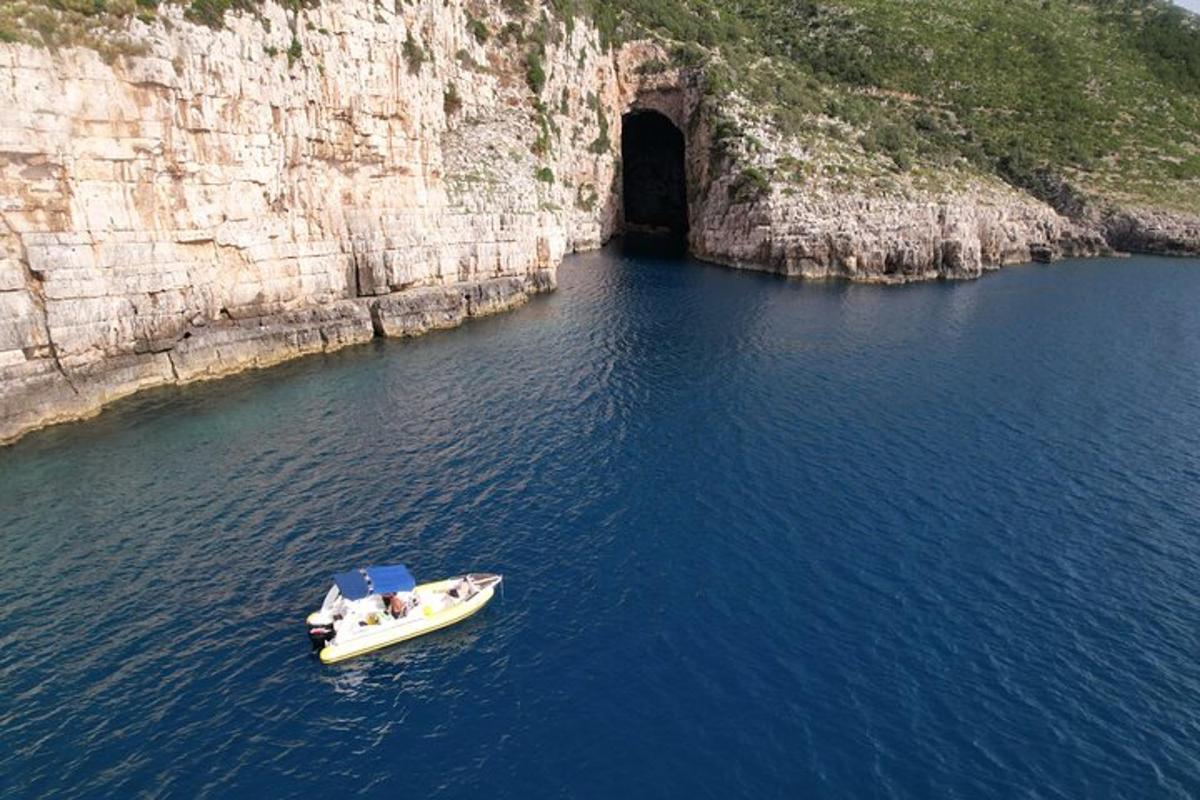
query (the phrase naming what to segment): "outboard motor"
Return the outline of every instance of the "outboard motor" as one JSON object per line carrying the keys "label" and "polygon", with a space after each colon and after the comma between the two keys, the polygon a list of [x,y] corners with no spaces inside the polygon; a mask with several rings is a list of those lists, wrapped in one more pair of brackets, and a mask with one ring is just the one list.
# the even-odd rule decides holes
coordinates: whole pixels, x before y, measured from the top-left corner
{"label": "outboard motor", "polygon": [[308,633],[313,652],[318,654],[335,635],[334,625],[330,624],[318,624],[309,626]]}

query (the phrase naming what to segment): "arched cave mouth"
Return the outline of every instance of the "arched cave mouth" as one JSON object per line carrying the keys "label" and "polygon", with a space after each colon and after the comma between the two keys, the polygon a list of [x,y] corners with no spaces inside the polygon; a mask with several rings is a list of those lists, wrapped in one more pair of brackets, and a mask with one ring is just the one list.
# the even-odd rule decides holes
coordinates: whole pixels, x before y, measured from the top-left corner
{"label": "arched cave mouth", "polygon": [[688,227],[685,164],[685,147],[683,133],[664,115],[651,111],[634,111],[623,115],[621,140],[622,158],[622,188],[625,228],[631,231],[663,231],[678,235],[686,234]]}

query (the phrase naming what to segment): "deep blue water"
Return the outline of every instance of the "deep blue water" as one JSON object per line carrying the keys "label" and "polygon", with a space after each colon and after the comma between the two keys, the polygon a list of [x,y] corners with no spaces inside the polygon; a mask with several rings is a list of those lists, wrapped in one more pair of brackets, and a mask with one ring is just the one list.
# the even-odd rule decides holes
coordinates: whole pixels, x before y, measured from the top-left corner
{"label": "deep blue water", "polygon": [[[975,282],[886,287],[799,283],[612,248],[566,261],[558,290],[516,312],[417,340],[383,342],[204,385],[155,392],[121,403],[94,420],[38,432],[0,454],[0,796],[377,797],[778,797],[1013,798],[1189,797],[1200,788],[1200,262],[1135,258],[1013,268]],[[338,567],[403,559],[426,579],[475,569],[505,573],[506,592],[480,615],[453,629],[336,667],[312,659],[302,623]]]}

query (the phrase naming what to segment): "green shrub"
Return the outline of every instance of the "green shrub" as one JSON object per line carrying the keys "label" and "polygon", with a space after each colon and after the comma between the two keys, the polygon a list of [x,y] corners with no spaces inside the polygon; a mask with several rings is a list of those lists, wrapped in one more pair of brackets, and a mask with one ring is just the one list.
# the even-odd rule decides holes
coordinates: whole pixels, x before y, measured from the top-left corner
{"label": "green shrub", "polygon": [[996,160],[996,167],[1000,175],[1015,186],[1024,187],[1030,187],[1035,184],[1038,167],[1034,159],[1020,143],[1012,143]]}
{"label": "green shrub", "polygon": [[94,14],[100,12],[117,17],[126,17],[134,15],[138,11],[138,6],[135,0],[105,0],[102,2],[94,2],[92,6]]}
{"label": "green shrub", "polygon": [[766,174],[756,167],[751,166],[745,168],[730,185],[728,191],[729,197],[733,203],[741,203],[752,202],[769,193],[770,183]]}
{"label": "green shrub", "polygon": [[641,63],[635,70],[637,74],[645,76],[659,74],[664,72],[670,67],[667,63],[659,59],[654,58]]}
{"label": "green shrub", "polygon": [[544,166],[535,171],[535,177],[538,181],[549,184],[553,184],[555,179],[554,175],[551,169]]}
{"label": "green shrub", "polygon": [[702,91],[709,99],[719,100],[725,98],[732,90],[735,84],[735,77],[727,66],[717,63],[710,63],[704,70]]}
{"label": "green shrub", "polygon": [[410,74],[416,75],[420,72],[421,67],[425,60],[425,53],[413,36],[411,31],[408,31],[404,42],[402,46],[402,53],[407,63]]}
{"label": "green shrub", "polygon": [[727,118],[718,117],[713,124],[711,137],[710,160],[714,165],[736,152],[736,146],[742,137],[742,132],[737,123]]}
{"label": "green shrub", "polygon": [[467,28],[478,44],[485,44],[491,34],[487,26],[482,20],[474,18],[468,13]]}
{"label": "green shrub", "polygon": [[592,21],[598,32],[601,48],[607,52],[617,40],[617,33],[619,25],[619,11],[613,6],[597,2],[592,9]]}
{"label": "green shrub", "polygon": [[[603,109],[597,102],[596,104],[597,122],[599,130],[597,138],[589,145],[589,151],[594,154],[600,155],[610,152],[612,145],[609,135],[609,129],[607,119]],[[594,94],[590,96],[594,98]]]}
{"label": "green shrub", "polygon": [[578,12],[576,0],[549,0],[549,4],[555,13],[556,17],[562,21],[567,36],[570,37],[575,28],[575,18]]}
{"label": "green shrub", "polygon": [[469,51],[465,49],[459,49],[455,55],[456,60],[463,66],[468,69],[475,71],[483,71],[481,65],[477,63]]}
{"label": "green shrub", "polygon": [[900,171],[906,171],[911,165],[911,148],[914,137],[910,131],[901,125],[889,123],[884,123],[873,127],[860,139],[860,143],[867,152],[886,154]]}
{"label": "green shrub", "polygon": [[289,68],[298,60],[302,58],[303,53],[302,46],[297,37],[293,35],[290,45],[287,52]]}
{"label": "green shrub", "polygon": [[776,160],[775,168],[783,173],[784,177],[791,182],[801,184],[807,180],[810,170],[809,164],[791,156],[785,155]]}
{"label": "green shrub", "polygon": [[545,85],[546,77],[541,54],[538,50],[531,50],[526,57],[526,82],[535,95],[540,95]]}
{"label": "green shrub", "polygon": [[500,30],[497,37],[501,44],[521,44],[524,40],[524,29],[521,23],[511,21],[506,23]]}
{"label": "green shrub", "polygon": [[672,47],[671,54],[673,63],[677,66],[685,68],[692,68],[702,66],[707,60],[707,54],[704,49],[693,43],[688,42]]}
{"label": "green shrub", "polygon": [[548,115],[548,109],[540,99],[535,101],[535,111],[534,120],[539,130],[539,135],[531,146],[531,151],[540,158],[549,154],[551,150],[551,140],[552,132],[558,132]]}
{"label": "green shrub", "polygon": [[546,46],[551,38],[551,26],[548,18],[543,14],[536,23],[532,25],[526,35],[526,40],[534,46],[540,53],[544,55]]}
{"label": "green shrub", "polygon": [[1192,93],[1200,93],[1200,23],[1189,17],[1188,12],[1176,7],[1149,8],[1137,39],[1138,47],[1148,56],[1151,66],[1160,78],[1177,88]]}
{"label": "green shrub", "polygon": [[192,0],[185,13],[185,17],[189,20],[216,29],[222,28],[224,24],[224,15],[232,6],[232,0]]}
{"label": "green shrub", "polygon": [[104,11],[106,4],[103,0],[56,0],[56,6],[66,11],[86,15],[93,15],[98,14]]}

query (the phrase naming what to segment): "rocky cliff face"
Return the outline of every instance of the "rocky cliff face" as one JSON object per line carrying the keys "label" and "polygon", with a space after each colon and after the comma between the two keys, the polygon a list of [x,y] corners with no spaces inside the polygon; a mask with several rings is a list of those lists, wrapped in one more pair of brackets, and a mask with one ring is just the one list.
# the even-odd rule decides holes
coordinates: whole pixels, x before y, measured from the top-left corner
{"label": "rocky cliff face", "polygon": [[898,191],[894,194],[838,193],[814,192],[803,197],[769,196],[755,205],[731,205],[709,217],[717,222],[701,231],[694,249],[713,260],[734,266],[808,278],[835,277],[867,282],[893,282],[945,278],[972,278],[1005,265],[1111,253],[1111,249],[1097,231],[1073,223],[1041,203],[995,183],[967,183],[942,192]]}
{"label": "rocky cliff face", "polygon": [[[527,83],[526,47],[496,41],[494,34],[512,21],[490,7],[439,0],[395,5],[356,1],[323,5],[298,20],[269,4],[261,17],[229,16],[227,30],[215,31],[169,16],[138,37],[152,43],[149,54],[106,64],[91,50],[50,51],[12,44],[0,46],[0,409],[0,442],[43,423],[89,414],[111,399],[149,386],[204,378],[385,335],[410,334],[509,307],[531,292],[553,287],[555,267],[565,251],[597,245],[612,232],[616,214],[608,200],[616,166],[610,146],[595,146],[617,95],[613,63],[587,28],[549,30],[540,100]],[[294,63],[284,54],[295,27],[304,55]],[[493,33],[485,43],[468,27],[473,19]]]}
{"label": "rocky cliff face", "polygon": [[[107,63],[90,49],[50,50],[0,43],[0,403],[0,443],[52,422],[89,415],[111,400],[142,388],[207,378],[384,336],[413,335],[519,305],[528,294],[553,288],[556,264],[569,251],[597,246],[623,227],[618,149],[624,112],[660,112],[683,133],[690,249],[703,259],[791,275],[889,281],[972,276],[1006,263],[1104,251],[1107,244],[1170,253],[1200,251],[1200,225],[1153,212],[1117,213],[1074,222],[1035,198],[976,175],[907,176],[886,181],[849,176],[836,138],[780,141],[749,116],[739,124],[758,134],[733,145],[722,139],[722,119],[734,110],[707,107],[696,71],[660,68],[670,58],[663,48],[643,41],[605,52],[588,24],[553,21],[536,9],[516,16],[482,0],[419,0],[410,4],[348,0],[292,14],[267,3],[260,16],[230,16],[219,32],[184,21],[177,8],[164,6],[153,26],[131,21],[149,52]],[[298,59],[286,54],[294,35],[301,46]]]}
{"label": "rocky cliff face", "polygon": [[[992,177],[960,168],[902,173],[864,160],[862,153],[849,153],[844,132],[805,141],[782,141],[750,121],[752,150],[732,153],[714,170],[708,165],[711,183],[699,200],[695,216],[702,224],[692,232],[691,248],[698,256],[732,266],[807,278],[842,278],[856,281],[896,283],[916,280],[972,278],[1005,265],[1111,253],[1100,226],[1093,220],[1074,220],[1047,204]],[[708,160],[716,147],[710,143]]]}
{"label": "rocky cliff face", "polygon": [[1200,253],[1200,218],[1157,210],[1134,207],[1110,210],[1099,218],[1098,223],[1101,227],[1107,240],[1119,250],[1169,256],[1188,256]]}
{"label": "rocky cliff face", "polygon": [[[780,137],[770,126],[757,121],[752,108],[708,108],[701,89],[703,76],[680,69],[639,76],[634,86],[626,86],[621,77],[640,74],[639,65],[663,62],[667,54],[649,42],[627,46],[616,56],[621,108],[653,110],[667,117],[686,134],[685,165],[688,189],[689,249],[697,257],[735,267],[813,279],[838,278],[864,282],[904,282],[916,280],[973,278],[1005,265],[1112,253],[1115,245],[1142,252],[1200,253],[1197,220],[1164,213],[1095,212],[1042,201],[993,177],[961,169],[900,173],[883,163],[864,163],[864,154],[849,144],[854,132],[833,130],[807,140]],[[734,140],[722,139],[722,126],[741,131]]]}

